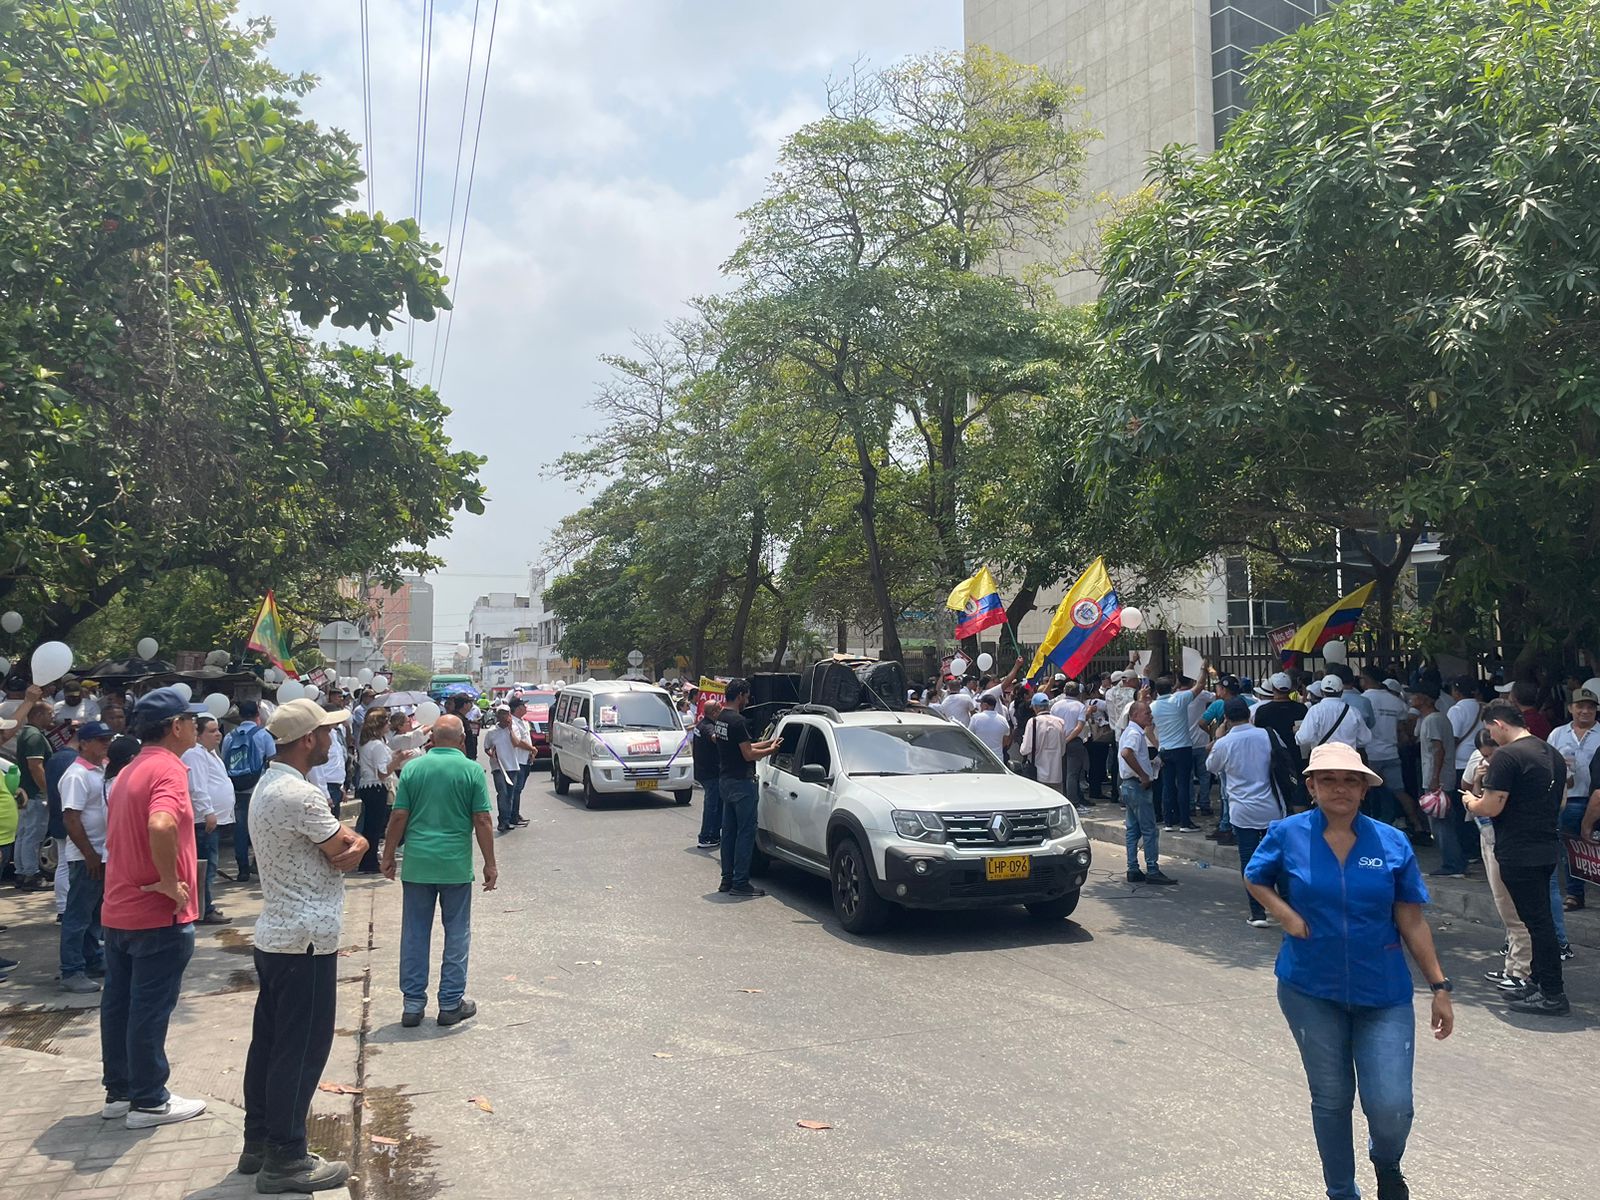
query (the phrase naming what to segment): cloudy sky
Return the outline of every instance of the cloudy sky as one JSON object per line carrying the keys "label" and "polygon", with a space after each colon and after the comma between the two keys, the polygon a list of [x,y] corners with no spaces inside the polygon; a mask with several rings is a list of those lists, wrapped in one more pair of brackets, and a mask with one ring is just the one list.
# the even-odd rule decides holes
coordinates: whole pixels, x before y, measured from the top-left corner
{"label": "cloudy sky", "polygon": [[[961,41],[961,0],[501,0],[455,314],[440,390],[454,411],[451,431],[457,446],[487,455],[488,514],[461,518],[442,552],[450,565],[436,580],[436,637],[455,639],[477,594],[518,589],[553,524],[583,501],[544,474],[546,464],[588,432],[599,354],[627,349],[632,330],[652,330],[679,313],[685,297],[719,287],[719,268],[738,240],[735,213],[760,196],[782,137],[819,113],[826,79],[861,58],[877,64]],[[370,0],[375,203],[390,216],[413,215],[422,0]],[[309,116],[362,138],[363,110],[358,4],[351,0],[244,0],[244,13],[270,15],[278,30],[270,56],[280,68],[320,75],[321,87],[305,102]],[[454,227],[449,220],[475,0],[435,0],[422,224],[434,240],[460,242],[467,167],[463,160]],[[470,141],[494,0],[480,0],[468,127]],[[433,327],[421,326],[414,353],[425,373],[435,360]],[[405,350],[404,330],[385,345]]]}

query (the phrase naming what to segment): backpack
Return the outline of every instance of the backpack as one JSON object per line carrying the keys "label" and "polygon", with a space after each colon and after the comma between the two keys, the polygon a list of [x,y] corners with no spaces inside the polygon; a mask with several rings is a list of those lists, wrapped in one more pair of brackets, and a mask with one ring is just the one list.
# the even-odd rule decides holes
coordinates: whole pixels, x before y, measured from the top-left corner
{"label": "backpack", "polygon": [[237,779],[260,774],[264,766],[264,759],[256,733],[259,727],[252,723],[244,723],[229,733],[221,749],[221,755],[230,778]]}

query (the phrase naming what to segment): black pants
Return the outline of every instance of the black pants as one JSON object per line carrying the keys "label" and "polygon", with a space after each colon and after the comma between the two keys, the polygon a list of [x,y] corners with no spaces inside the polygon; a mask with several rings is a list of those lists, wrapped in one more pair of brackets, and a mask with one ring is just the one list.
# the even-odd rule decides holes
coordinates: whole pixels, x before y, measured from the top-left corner
{"label": "black pants", "polygon": [[1107,759],[1112,743],[1091,741],[1087,743],[1088,765],[1088,784],[1090,798],[1101,799],[1107,777]]}
{"label": "black pants", "polygon": [[369,844],[357,868],[361,873],[376,873],[379,869],[379,844],[388,823],[390,812],[387,788],[381,784],[359,788],[357,793],[361,806],[357,831]]}
{"label": "black pants", "polygon": [[328,793],[331,813],[337,818],[340,814],[340,810],[343,797],[343,789],[342,784],[329,782],[325,785]]}
{"label": "black pants", "polygon": [[244,1079],[245,1116],[244,1133],[246,1142],[264,1143],[272,1156],[284,1162],[303,1158],[307,1150],[307,1123],[309,1108],[331,1049],[335,1025],[337,972],[337,954],[273,954],[256,948],[253,958],[260,983]]}
{"label": "black pants", "polygon": [[1500,862],[1499,868],[1503,883],[1520,918],[1528,929],[1532,947],[1531,977],[1546,996],[1559,996],[1564,994],[1560,949],[1551,904],[1550,881],[1555,866],[1519,866]]}

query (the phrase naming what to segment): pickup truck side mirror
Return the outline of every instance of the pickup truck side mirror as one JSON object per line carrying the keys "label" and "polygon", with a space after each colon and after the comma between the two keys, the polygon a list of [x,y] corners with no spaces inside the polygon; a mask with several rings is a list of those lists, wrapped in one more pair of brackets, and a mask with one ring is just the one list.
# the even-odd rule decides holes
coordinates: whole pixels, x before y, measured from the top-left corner
{"label": "pickup truck side mirror", "polygon": [[829,777],[826,768],[817,764],[808,763],[800,766],[798,776],[801,782],[816,784],[823,784],[828,782]]}
{"label": "pickup truck side mirror", "polygon": [[573,723],[575,727],[581,730],[589,730],[589,722],[587,718],[581,715],[574,718]]}

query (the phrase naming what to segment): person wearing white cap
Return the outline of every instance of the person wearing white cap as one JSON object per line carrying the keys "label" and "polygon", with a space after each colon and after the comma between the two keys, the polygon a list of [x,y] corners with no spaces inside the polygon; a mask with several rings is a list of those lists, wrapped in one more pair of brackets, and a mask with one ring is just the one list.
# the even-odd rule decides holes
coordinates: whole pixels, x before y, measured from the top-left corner
{"label": "person wearing white cap", "polygon": [[307,1113],[332,1046],[335,1026],[338,952],[342,941],[344,873],[358,865],[368,842],[333,815],[327,788],[308,779],[313,769],[327,761],[334,730],[348,718],[342,710],[328,711],[304,697],[279,705],[266,728],[277,746],[252,794],[247,815],[264,904],[253,933],[255,967],[259,986],[243,1084],[245,1106],[244,1143],[238,1171],[257,1175],[257,1191],[265,1193],[323,1191],[342,1186],[351,1174],[347,1163],[326,1161],[307,1149]]}
{"label": "person wearing white cap", "polygon": [[[1399,724],[1406,717],[1408,706],[1384,685],[1381,672],[1374,665],[1363,668],[1359,678],[1364,695],[1373,714],[1370,742],[1367,753],[1369,765],[1382,777],[1383,785],[1402,811],[1411,830],[1418,836],[1428,829],[1427,824],[1414,799],[1406,791],[1399,750]],[[1380,819],[1391,820],[1394,813],[1380,810]]]}
{"label": "person wearing white cap", "polygon": [[[1559,827],[1565,836],[1578,838],[1591,794],[1600,794],[1600,781],[1592,778],[1592,765],[1600,760],[1600,725],[1596,722],[1600,709],[1600,695],[1586,688],[1580,688],[1571,693],[1569,707],[1572,720],[1552,731],[1548,742],[1563,758],[1567,771],[1566,797],[1559,816]],[[1586,901],[1585,885],[1582,879],[1568,872],[1564,905],[1567,910],[1583,909]]]}
{"label": "person wearing white cap", "polygon": [[1342,680],[1332,674],[1324,677],[1319,686],[1323,699],[1333,703],[1319,703],[1310,709],[1295,736],[1303,753],[1308,754],[1317,747],[1332,742],[1339,742],[1358,750],[1368,745],[1371,739],[1371,733],[1366,723],[1355,709],[1342,702],[1344,687]]}
{"label": "person wearing white cap", "polygon": [[[1348,744],[1330,742],[1314,747],[1304,776],[1317,807],[1274,823],[1244,870],[1249,892],[1286,931],[1276,962],[1279,1004],[1298,1044],[1311,1096],[1312,1123],[1328,1198],[1358,1198],[1352,1122],[1353,1102],[1359,1093],[1369,1132],[1368,1155],[1376,1171],[1378,1200],[1403,1200],[1410,1195],[1401,1164],[1414,1117],[1413,1074],[1416,1033],[1407,949],[1432,990],[1430,1025],[1436,1040],[1453,1032],[1452,984],[1443,971],[1423,909],[1430,898],[1411,845],[1401,832],[1360,813],[1365,792],[1380,779]],[[1287,878],[1290,898],[1286,901],[1273,886]]]}
{"label": "person wearing white cap", "polygon": [[1112,672],[1112,686],[1107,691],[1105,697],[1107,716],[1114,734],[1119,737],[1128,724],[1128,710],[1137,698],[1137,694],[1132,684],[1135,677],[1132,671]]}

